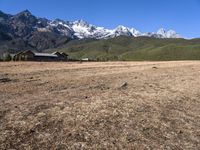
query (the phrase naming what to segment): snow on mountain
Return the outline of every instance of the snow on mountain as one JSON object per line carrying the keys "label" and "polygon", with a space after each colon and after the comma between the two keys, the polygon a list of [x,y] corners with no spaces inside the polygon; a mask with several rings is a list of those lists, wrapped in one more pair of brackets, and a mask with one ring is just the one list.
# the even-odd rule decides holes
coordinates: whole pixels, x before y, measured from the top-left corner
{"label": "snow on mountain", "polygon": [[183,38],[173,30],[170,30],[166,31],[166,30],[162,28],[160,29],[156,32],[152,32],[142,33],[141,37],[142,36],[152,37],[159,38]]}
{"label": "snow on mountain", "polygon": [[58,33],[62,35],[64,35],[71,38],[74,38],[74,31],[71,27],[69,23],[68,25],[68,22],[58,19],[52,21],[48,21],[46,28],[51,31]]}
{"label": "snow on mountain", "polygon": [[82,20],[78,20],[78,21],[73,22],[70,24],[75,34],[75,36],[76,36],[81,39],[86,38],[94,38],[93,36],[97,29],[96,30],[96,26],[94,26]]}
{"label": "snow on mountain", "polygon": [[166,31],[166,30],[162,28],[158,30],[156,34],[159,36],[159,34],[161,38],[181,38],[181,36],[176,33],[176,32],[172,30]]}
{"label": "snow on mountain", "polygon": [[119,26],[113,30],[114,36],[114,37],[123,35],[126,36],[135,36],[136,37],[141,35],[141,33],[135,29],[133,28],[129,28],[121,25]]}
{"label": "snow on mountain", "polygon": [[171,30],[167,31],[162,28],[160,29],[156,32],[142,33],[139,31],[133,28],[129,28],[121,25],[112,30],[104,28],[105,27],[98,27],[87,22],[83,20],[78,20],[73,22],[58,20],[59,19],[52,21],[49,24],[48,28],[49,28],[53,27],[54,29],[57,28],[58,32],[62,33],[63,35],[72,36],[75,38],[75,37],[79,39],[89,38],[100,39],[106,39],[121,36],[132,36],[136,37],[143,36],[153,37],[160,38],[181,38],[175,31]]}

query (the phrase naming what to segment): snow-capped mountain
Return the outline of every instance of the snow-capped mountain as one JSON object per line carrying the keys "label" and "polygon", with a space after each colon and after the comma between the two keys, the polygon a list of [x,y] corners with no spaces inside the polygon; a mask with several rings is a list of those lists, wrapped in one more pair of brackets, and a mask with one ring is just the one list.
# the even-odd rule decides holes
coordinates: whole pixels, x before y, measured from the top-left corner
{"label": "snow-capped mountain", "polygon": [[74,22],[58,20],[53,20],[55,21],[50,21],[47,28],[55,27],[58,28],[61,33],[67,36],[69,36],[69,34],[74,37],[76,37],[80,39],[88,38],[101,39],[105,39],[112,38],[120,36],[132,36],[136,37],[143,36],[153,37],[160,38],[181,38],[175,31],[171,30],[167,31],[162,28],[160,29],[156,32],[142,33],[139,31],[133,28],[130,28],[120,25],[114,29],[107,29],[103,27],[98,27],[87,22],[83,20],[74,21]]}
{"label": "snow-capped mountain", "polygon": [[19,50],[25,47],[33,48],[40,50],[57,47],[62,45],[66,43],[71,40],[78,39],[107,39],[116,37],[121,36],[127,36],[134,37],[145,36],[159,38],[181,38],[176,32],[172,30],[166,31],[163,29],[161,29],[156,32],[143,33],[133,28],[129,28],[121,25],[116,27],[115,29],[107,29],[103,27],[99,27],[91,24],[83,20],[71,21],[66,21],[58,19],[52,20],[48,20],[50,19],[36,17],[27,10],[14,15],[7,14],[0,11],[0,43],[8,43],[3,47],[8,47],[15,50],[17,47]]}
{"label": "snow-capped mountain", "polygon": [[161,28],[156,32],[153,32],[143,33],[142,36],[152,37],[159,38],[183,38],[173,30],[170,30],[166,31],[165,29]]}
{"label": "snow-capped mountain", "polygon": [[157,35],[160,35],[166,38],[181,38],[181,36],[177,34],[174,30],[172,30],[164,31],[166,30],[162,28],[157,31]]}

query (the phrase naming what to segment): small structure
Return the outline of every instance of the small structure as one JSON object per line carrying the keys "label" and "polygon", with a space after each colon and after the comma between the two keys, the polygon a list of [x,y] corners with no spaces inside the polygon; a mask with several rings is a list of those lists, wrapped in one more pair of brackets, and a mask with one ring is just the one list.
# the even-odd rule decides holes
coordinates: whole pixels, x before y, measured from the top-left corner
{"label": "small structure", "polygon": [[81,61],[90,61],[90,59],[88,58],[82,58]]}
{"label": "small structure", "polygon": [[28,51],[20,52],[14,55],[13,58],[14,61],[68,61],[68,55],[62,52],[63,53],[57,52],[55,52],[51,54],[49,53],[35,53],[29,50]]}

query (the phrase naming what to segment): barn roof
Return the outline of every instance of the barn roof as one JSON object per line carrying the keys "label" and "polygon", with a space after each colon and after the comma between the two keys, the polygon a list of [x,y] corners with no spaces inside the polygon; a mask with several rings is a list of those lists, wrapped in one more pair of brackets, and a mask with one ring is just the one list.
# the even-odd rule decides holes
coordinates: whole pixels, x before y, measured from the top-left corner
{"label": "barn roof", "polygon": [[57,55],[58,54],[62,54],[60,52],[56,51],[51,54]]}
{"label": "barn roof", "polygon": [[35,56],[46,57],[58,57],[58,56],[54,54],[44,53],[35,53],[34,52]]}

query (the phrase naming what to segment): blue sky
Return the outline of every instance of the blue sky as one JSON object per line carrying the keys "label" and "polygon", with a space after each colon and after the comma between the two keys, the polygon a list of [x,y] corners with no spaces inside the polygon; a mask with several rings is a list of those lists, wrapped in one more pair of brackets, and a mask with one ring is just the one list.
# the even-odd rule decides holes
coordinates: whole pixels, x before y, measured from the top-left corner
{"label": "blue sky", "polygon": [[26,9],[30,10],[34,15],[41,17],[45,17],[51,19],[58,18],[71,21],[79,19],[83,19],[89,22],[98,26],[103,26],[107,28],[113,28],[118,25],[122,25],[135,28],[143,32],[157,31],[161,27],[168,29],[173,29],[183,36],[189,38],[200,37],[200,0],[0,0],[0,10],[1,10],[7,13],[14,14]]}

